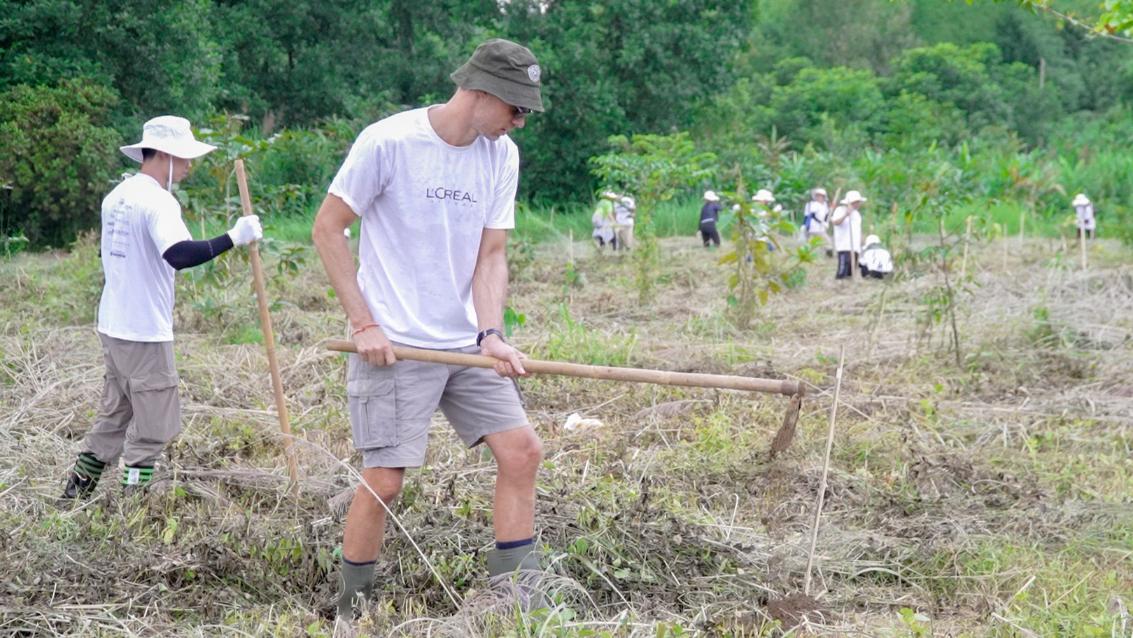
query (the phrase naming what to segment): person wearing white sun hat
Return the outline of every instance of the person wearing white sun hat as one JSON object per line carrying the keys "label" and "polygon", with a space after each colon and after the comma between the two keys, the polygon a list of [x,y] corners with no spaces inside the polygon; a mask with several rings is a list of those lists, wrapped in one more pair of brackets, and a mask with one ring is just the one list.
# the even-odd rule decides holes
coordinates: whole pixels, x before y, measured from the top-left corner
{"label": "person wearing white sun hat", "polygon": [[887,277],[893,272],[893,263],[891,255],[882,245],[879,236],[870,234],[865,239],[860,265],[862,278],[870,277],[880,279]]}
{"label": "person wearing white sun hat", "polygon": [[853,276],[854,261],[861,251],[861,237],[862,218],[859,210],[861,203],[868,200],[855,190],[849,190],[831,216],[831,221],[834,227],[834,243],[838,258],[838,267],[836,275],[838,279],[849,278]]}
{"label": "person wearing white sun hat", "polygon": [[822,245],[825,249],[828,257],[832,254],[829,237],[827,231],[830,211],[827,201],[827,192],[822,187],[815,187],[810,194],[810,201],[805,205],[803,226],[804,238],[809,241],[812,237],[819,237]]}
{"label": "person wearing white sun hat", "polygon": [[1079,237],[1085,234],[1086,238],[1091,239],[1095,238],[1096,232],[1096,223],[1094,209],[1092,202],[1082,193],[1078,193],[1072,201],[1072,206],[1075,210],[1077,231]]}
{"label": "person wearing white sun hat", "polygon": [[182,218],[181,206],[170,190],[189,173],[191,162],[216,148],[194,139],[188,119],[163,115],[145,122],[141,142],[119,148],[127,157],[142,164],[139,172],[118,184],[102,201],[101,256],[105,282],[98,311],[98,329],[106,369],[100,409],[67,481],[61,503],[84,499],[92,493],[106,468],[116,469],[120,456],[125,465],[122,482],[128,492],[140,490],[152,480],[154,466],[166,444],[180,432],[181,417],[173,350],[174,272],[204,263],[237,245],[244,245],[263,237],[257,216],[241,217],[231,230],[210,240],[194,241]]}
{"label": "person wearing white sun hat", "polygon": [[712,190],[708,190],[703,194],[704,204],[701,209],[699,223],[699,229],[703,242],[704,247],[718,247],[721,242],[720,236],[716,226],[722,209],[719,196]]}

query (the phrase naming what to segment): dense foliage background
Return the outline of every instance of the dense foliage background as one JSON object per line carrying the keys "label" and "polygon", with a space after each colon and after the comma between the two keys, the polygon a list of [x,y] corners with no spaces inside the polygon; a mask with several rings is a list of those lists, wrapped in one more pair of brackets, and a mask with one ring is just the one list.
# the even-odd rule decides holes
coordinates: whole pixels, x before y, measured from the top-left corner
{"label": "dense foliage background", "polygon": [[[747,0],[743,2],[612,0],[606,2],[342,0],[288,2],[207,0],[167,3],[150,0],[3,0],[0,8],[0,236],[24,234],[37,246],[62,245],[97,222],[99,201],[128,163],[113,148],[136,139],[142,121],[159,113],[182,113],[225,151],[211,155],[182,188],[189,215],[207,216],[230,208],[229,159],[245,156],[270,213],[310,215],[353,137],[366,124],[396,110],[445,100],[453,89],[448,75],[483,39],[501,35],[530,45],[543,64],[547,112],[533,117],[515,136],[523,152],[522,199],[536,206],[590,201],[597,184],[587,159],[608,152],[611,135],[690,133],[700,150],[715,152],[720,164],[704,185],[733,186],[737,177],[776,189],[791,204],[813,183],[857,188],[896,213],[909,200],[908,190],[944,182],[950,193],[982,202],[1025,201],[1048,219],[1066,214],[1068,195],[1085,190],[1113,220],[1127,214],[1124,195],[1133,187],[1133,162],[1123,150],[1133,138],[1133,45],[1089,35],[1087,31],[1012,3],[864,0]],[[1069,1],[1058,8],[1096,13],[1095,3]]]}

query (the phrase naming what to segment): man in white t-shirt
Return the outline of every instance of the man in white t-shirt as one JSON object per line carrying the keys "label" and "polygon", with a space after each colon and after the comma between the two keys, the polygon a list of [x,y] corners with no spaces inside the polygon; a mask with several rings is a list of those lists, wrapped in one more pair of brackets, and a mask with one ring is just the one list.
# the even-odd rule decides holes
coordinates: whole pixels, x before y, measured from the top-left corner
{"label": "man in white t-shirt", "polygon": [[[333,182],[314,222],[313,240],[348,319],[357,354],[348,357],[347,392],[354,445],[362,454],[364,484],[357,488],[345,522],[338,616],[348,622],[360,600],[370,597],[384,532],[387,506],[400,494],[406,468],[423,466],[430,419],[438,406],[466,445],[488,444],[497,463],[493,521],[497,546],[486,556],[493,582],[502,583],[519,574],[536,579],[540,568],[534,545],[535,478],[542,458],[542,443],[527,419],[513,377],[525,374],[521,353],[505,342],[502,327],[508,280],[506,248],[508,230],[513,228],[519,153],[508,132],[524,126],[528,113],[542,110],[539,63],[527,48],[499,38],[481,44],[466,63],[451,75],[458,88],[447,103],[395,114],[367,127],[358,137]],[[484,354],[498,359],[496,371],[396,360],[392,343],[422,348]],[[357,270],[342,231],[360,217],[362,221]],[[526,608],[543,602],[536,587],[514,589]]]}
{"label": "man in white t-shirt", "polygon": [[174,116],[160,116],[145,122],[142,141],[119,149],[142,166],[139,172],[118,184],[103,200],[101,215],[101,257],[105,281],[98,312],[98,328],[106,369],[101,405],[94,425],[85,438],[77,461],[64,489],[63,503],[90,496],[108,466],[116,467],[120,456],[125,464],[122,481],[128,490],[142,489],[152,479],[155,462],[165,447],[180,431],[180,408],[173,354],[174,271],[204,263],[237,245],[243,245],[263,237],[257,216],[241,217],[230,231],[210,240],[193,241],[181,215],[181,206],[172,194],[172,185],[182,180],[190,171],[191,161],[215,149],[194,139],[188,120]]}
{"label": "man in white t-shirt", "polygon": [[1084,193],[1078,193],[1072,201],[1072,205],[1075,210],[1077,232],[1080,238],[1084,233],[1087,239],[1094,239],[1096,231],[1096,222],[1093,204]]}
{"label": "man in white t-shirt", "polygon": [[859,209],[861,204],[867,200],[857,190],[850,190],[830,217],[834,228],[834,243],[838,258],[838,267],[836,275],[838,279],[853,277],[854,260],[861,253],[861,237],[862,219]]}
{"label": "man in white t-shirt", "polygon": [[829,246],[829,237],[827,233],[829,218],[829,207],[827,203],[827,193],[822,187],[812,189],[810,199],[804,209],[804,219],[803,223],[804,239],[808,241],[814,237],[820,238],[821,244],[827,252],[827,256],[831,256],[831,250]]}

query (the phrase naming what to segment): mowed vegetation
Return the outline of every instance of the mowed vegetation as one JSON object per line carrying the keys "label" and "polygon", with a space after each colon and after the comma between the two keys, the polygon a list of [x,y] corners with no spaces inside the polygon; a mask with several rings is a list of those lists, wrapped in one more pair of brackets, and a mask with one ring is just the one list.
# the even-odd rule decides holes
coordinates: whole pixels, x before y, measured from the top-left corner
{"label": "mowed vegetation", "polygon": [[[583,362],[797,379],[809,387],[795,445],[773,461],[766,452],[787,403],[784,397],[543,377],[523,381],[528,410],[547,446],[539,484],[538,541],[557,580],[558,612],[519,619],[484,594],[483,553],[491,544],[491,459],[463,447],[438,416],[427,467],[410,475],[381,573],[382,599],[362,625],[376,635],[515,636],[776,636],[807,618],[791,635],[1127,636],[1133,585],[1131,298],[1133,278],[1124,247],[1109,239],[1090,246],[1090,269],[1080,271],[1074,244],[1065,252],[1057,240],[973,244],[957,311],[962,358],[956,363],[948,326],[932,319],[927,294],[939,272],[908,269],[894,282],[835,282],[830,259],[806,266],[806,283],[764,305],[748,331],[732,328],[723,292],[729,271],[689,235],[663,240],[659,292],[651,306],[639,305],[629,260],[577,243],[550,242],[515,251],[512,307],[527,317],[512,338],[532,356]],[[342,335],[341,313],[309,246],[297,243],[266,252],[269,286],[303,481],[296,496],[289,492],[250,286],[250,271],[236,253],[180,278],[177,317],[186,430],[170,450],[162,479],[145,501],[123,501],[112,484],[101,487],[98,499],[74,511],[56,511],[53,504],[76,443],[93,418],[103,373],[91,323],[98,299],[96,250],[86,239],[65,255],[27,255],[2,263],[0,477],[5,577],[0,627],[40,635],[330,635],[325,609],[333,593],[341,521],[326,501],[354,482],[342,356],[321,350],[319,340]],[[799,605],[838,355],[844,345],[847,359],[813,577],[817,605]],[[570,413],[604,423],[580,432],[563,428]]]}
{"label": "mowed vegetation", "polygon": [[[538,487],[537,540],[553,578],[553,610],[519,616],[487,589],[484,553],[492,547],[492,458],[462,446],[438,414],[426,468],[410,473],[378,568],[380,597],[359,626],[368,635],[469,637],[874,636],[1133,636],[1133,212],[1133,58],[1127,2],[1109,3],[1114,19],[1098,17],[1096,3],[771,0],[739,2],[241,2],[0,2],[0,422],[0,633],[15,635],[330,636],[342,530],[341,494],[359,482],[346,411],[344,358],[321,345],[346,333],[345,319],[308,238],[315,210],[357,132],[384,114],[447,99],[450,72],[487,36],[527,42],[541,60],[547,109],[513,134],[523,156],[515,229],[510,238],[509,338],[533,358],[798,380],[808,387],[794,446],[772,459],[767,450],[788,405],[785,397],[547,377],[522,381],[528,411],[546,446]],[[167,111],[190,117],[200,138],[218,146],[176,190],[194,238],[221,234],[240,211],[232,160],[246,160],[254,205],[266,228],[261,245],[301,481],[290,491],[246,253],[238,250],[178,275],[175,321],[185,427],[145,499],[125,499],[109,480],[85,506],[59,511],[54,500],[97,409],[104,368],[93,325],[101,287],[98,202],[130,166],[115,147],[137,140],[142,120]],[[790,233],[813,186],[864,192],[864,227],[892,249],[897,271],[889,281],[834,281],[834,262]],[[773,254],[731,232],[751,212],[725,213],[721,250],[705,250],[695,236],[701,193],[711,187],[732,205],[767,187],[785,208]],[[589,242],[594,194],[610,187],[636,195],[643,251],[600,253]],[[1100,240],[1078,244],[1068,201],[1081,191],[1095,202]],[[840,351],[846,359],[827,481],[823,461]],[[1118,25],[1099,38],[1041,8]],[[816,499],[825,498],[812,554]]]}

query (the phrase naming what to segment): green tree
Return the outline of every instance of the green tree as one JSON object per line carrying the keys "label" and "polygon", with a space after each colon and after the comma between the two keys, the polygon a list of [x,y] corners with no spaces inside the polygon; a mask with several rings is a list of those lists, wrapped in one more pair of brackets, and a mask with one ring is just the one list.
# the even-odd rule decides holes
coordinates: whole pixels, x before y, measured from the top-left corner
{"label": "green tree", "polygon": [[108,115],[118,99],[113,90],[89,80],[63,80],[53,87],[14,86],[0,93],[0,139],[4,139],[4,149],[0,156],[0,180],[8,194],[0,197],[0,235],[6,236],[23,231],[34,246],[60,246],[70,242],[79,231],[96,226],[99,220],[101,199],[110,188],[117,163],[116,150],[121,138],[107,124]]}
{"label": "green tree", "polygon": [[683,132],[665,136],[654,135],[614,136],[609,141],[615,151],[591,159],[592,171],[602,182],[620,189],[620,193],[633,195],[637,204],[634,230],[637,244],[634,250],[639,296],[643,303],[651,299],[659,266],[659,248],[653,224],[652,214],[657,205],[672,198],[682,188],[696,184],[710,177],[715,159],[714,154],[698,152],[689,135]]}

